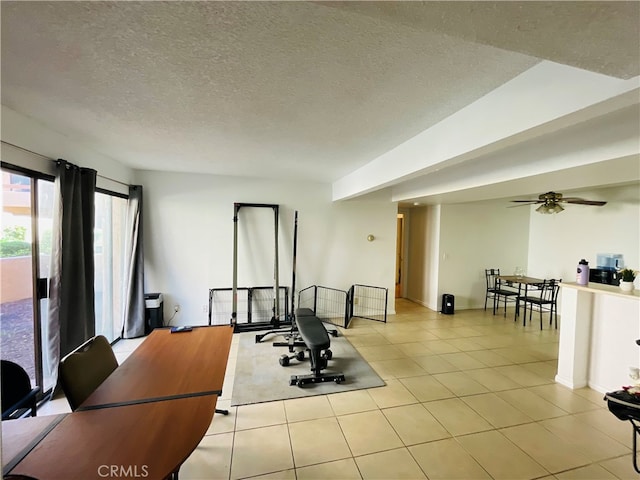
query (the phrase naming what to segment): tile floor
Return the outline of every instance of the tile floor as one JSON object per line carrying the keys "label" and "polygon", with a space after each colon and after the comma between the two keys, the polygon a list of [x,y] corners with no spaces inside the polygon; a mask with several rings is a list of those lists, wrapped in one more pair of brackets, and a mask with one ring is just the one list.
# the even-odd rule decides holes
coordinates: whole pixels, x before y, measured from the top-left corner
{"label": "tile floor", "polygon": [[[606,407],[601,394],[589,389],[571,390],[554,383],[559,335],[558,330],[513,322],[512,312],[505,317],[480,310],[458,311],[452,316],[442,315],[405,300],[396,301],[397,314],[389,316],[387,324],[357,318],[344,334],[388,384],[378,388],[230,408],[238,336],[234,336],[223,394],[217,406],[231,410],[228,416],[216,415],[204,439],[180,469],[180,480],[241,479],[470,479],[637,479],[631,460],[631,425],[616,419]],[[114,348],[120,361],[138,345],[140,340],[119,342]],[[49,410],[64,409],[64,399],[50,402]]]}

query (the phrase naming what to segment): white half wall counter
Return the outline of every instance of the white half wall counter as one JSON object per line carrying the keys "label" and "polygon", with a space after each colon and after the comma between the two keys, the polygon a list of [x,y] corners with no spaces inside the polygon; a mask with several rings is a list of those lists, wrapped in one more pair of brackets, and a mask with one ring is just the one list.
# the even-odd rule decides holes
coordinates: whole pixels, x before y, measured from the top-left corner
{"label": "white half wall counter", "polygon": [[559,383],[573,389],[581,388],[587,386],[602,393],[618,390],[624,385],[631,385],[638,382],[629,377],[629,367],[640,368],[640,348],[635,341],[640,338],[640,291],[624,292],[617,286],[604,285],[591,283],[585,286],[574,283],[561,283],[562,297],[558,365],[558,369],[555,380]]}

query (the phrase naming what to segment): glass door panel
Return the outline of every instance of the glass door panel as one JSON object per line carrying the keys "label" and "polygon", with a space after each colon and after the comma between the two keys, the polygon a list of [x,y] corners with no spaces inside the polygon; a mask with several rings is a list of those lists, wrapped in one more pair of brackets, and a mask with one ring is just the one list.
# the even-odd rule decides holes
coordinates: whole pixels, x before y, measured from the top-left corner
{"label": "glass door panel", "polygon": [[42,367],[43,377],[43,392],[54,387],[53,382],[55,365],[51,365],[48,357],[45,353],[48,342],[48,290],[51,255],[53,220],[54,183],[46,180],[37,180],[37,223],[38,267],[37,278],[42,279],[41,284],[43,290],[39,296],[38,307],[40,332],[41,352],[39,362]]}
{"label": "glass door panel", "polygon": [[123,311],[124,306],[123,299],[124,257],[125,237],[123,233],[126,218],[127,206],[127,199],[103,193],[96,193],[95,206],[94,251],[95,269],[95,301],[96,335],[104,335],[111,343],[121,336]]}
{"label": "glass door panel", "polygon": [[[53,183],[45,180],[37,180],[26,175],[2,170],[3,191],[2,196],[2,216],[0,236],[0,345],[3,359],[11,360],[24,368],[30,376],[32,384],[41,386],[45,390],[52,386],[43,381],[41,327],[40,312],[46,312],[46,308],[42,309],[36,293],[37,278],[48,271],[48,258],[44,258],[39,246],[48,233],[42,228],[47,222],[44,218],[39,217],[38,212],[51,212]],[[49,215],[49,239],[51,220]],[[38,195],[40,187],[43,193]]]}

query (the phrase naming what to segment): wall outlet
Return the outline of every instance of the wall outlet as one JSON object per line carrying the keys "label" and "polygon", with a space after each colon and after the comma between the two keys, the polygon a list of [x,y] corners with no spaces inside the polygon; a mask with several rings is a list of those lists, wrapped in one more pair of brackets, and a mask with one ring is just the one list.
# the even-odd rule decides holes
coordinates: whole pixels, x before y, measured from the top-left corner
{"label": "wall outlet", "polygon": [[204,304],[202,306],[202,313],[208,314],[208,305]]}
{"label": "wall outlet", "polygon": [[180,311],[180,306],[181,305],[178,304],[174,305],[174,312],[176,312],[176,313]]}

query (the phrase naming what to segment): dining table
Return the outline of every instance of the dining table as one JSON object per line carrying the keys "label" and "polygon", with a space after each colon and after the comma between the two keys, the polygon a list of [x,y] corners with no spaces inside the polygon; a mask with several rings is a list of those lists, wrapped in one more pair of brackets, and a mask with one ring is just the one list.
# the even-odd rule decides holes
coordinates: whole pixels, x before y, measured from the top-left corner
{"label": "dining table", "polygon": [[[544,279],[530,277],[523,275],[499,275],[497,278],[503,283],[512,288],[517,289],[516,306],[514,316],[514,321],[516,321],[520,313],[520,303],[519,299],[528,295],[530,289],[538,289],[537,287],[544,283]],[[526,302],[524,314],[526,317]],[[513,286],[517,284],[517,287]]]}

